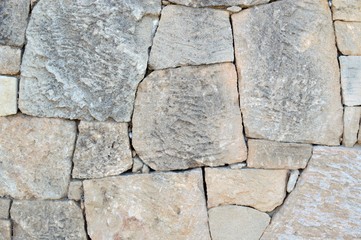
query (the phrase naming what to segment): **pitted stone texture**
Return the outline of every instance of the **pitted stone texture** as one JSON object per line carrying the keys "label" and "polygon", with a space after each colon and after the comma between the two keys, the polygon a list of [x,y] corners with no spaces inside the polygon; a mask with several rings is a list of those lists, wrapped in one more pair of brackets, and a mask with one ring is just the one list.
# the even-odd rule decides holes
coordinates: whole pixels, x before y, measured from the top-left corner
{"label": "pitted stone texture", "polygon": [[13,116],[0,118],[0,196],[8,195],[14,198],[19,199],[39,198],[40,199],[58,199],[66,196],[71,172],[71,159],[75,142],[76,130],[76,126],[74,122],[65,120],[29,117],[21,114]]}
{"label": "pitted stone texture", "polygon": [[21,55],[21,51],[19,48],[15,48],[8,46],[0,46],[0,74],[13,75],[17,74],[19,72],[20,68]]}
{"label": "pitted stone texture", "polygon": [[142,160],[153,169],[159,170],[186,169],[201,166],[216,166],[244,161],[247,157],[247,152],[242,131],[242,121],[238,103],[236,71],[233,64],[225,63],[216,65],[193,67],[184,67],[157,71],[153,72],[139,85],[133,118],[133,145]]}
{"label": "pitted stone texture", "polygon": [[145,0],[123,1],[114,0],[104,1],[64,1],[42,0],[34,7],[27,31],[27,38],[28,42],[25,51],[21,70],[20,95],[19,104],[22,112],[31,115],[40,116],[90,120],[95,119],[103,121],[109,118],[113,118],[117,121],[130,121],[137,86],[144,76],[147,67],[148,51],[161,7],[160,0]]}
{"label": "pitted stone texture", "polygon": [[209,218],[209,222],[212,240],[259,240],[263,232],[270,222],[270,218],[268,214],[259,211],[248,207],[236,206],[223,206],[219,207],[213,208],[208,211]]}
{"label": "pitted stone texture", "polygon": [[83,190],[82,181],[71,181],[69,185],[68,192],[68,199],[72,200],[77,201],[81,200],[83,196]]}
{"label": "pitted stone texture", "polygon": [[10,199],[0,198],[0,219],[5,219],[9,218],[10,203]]}
{"label": "pitted stone texture", "polygon": [[198,7],[206,7],[227,6],[237,6],[248,7],[261,4],[267,3],[270,1],[268,0],[168,0],[171,2],[187,6]]}
{"label": "pitted stone texture", "polygon": [[78,137],[73,159],[74,165],[72,176],[75,178],[97,178],[115,175],[118,175],[132,167],[132,158],[128,134],[128,123],[104,122],[89,122],[81,121],[79,125],[79,137]]}
{"label": "pitted stone texture", "polygon": [[200,169],[186,172],[178,173],[169,172],[165,173],[139,174],[84,181],[85,201],[86,216],[89,236],[94,240],[123,239],[155,239],[159,240],[178,239],[198,239],[196,240],[210,239],[207,218],[207,213],[203,187],[202,174]]}
{"label": "pitted stone texture", "polygon": [[287,142],[309,143],[329,145],[339,145],[342,132],[342,110],[339,79],[339,72],[333,27],[330,11],[326,0],[305,0],[301,1],[283,0],[269,4],[245,10],[232,15],[235,45],[235,54],[239,77],[240,100],[246,135],[251,138],[263,139]]}
{"label": "pitted stone texture", "polygon": [[345,107],[344,114],[344,127],[343,142],[341,143],[347,147],[353,147],[357,141],[357,137],[359,129],[361,116],[361,107]]}
{"label": "pitted stone texture", "polygon": [[248,139],[248,149],[249,149],[247,161],[247,166],[252,168],[285,169],[302,169],[306,167],[307,163],[310,158],[312,154],[312,145],[307,144],[285,143],[264,140],[260,140]]}
{"label": "pitted stone texture", "polygon": [[232,31],[228,11],[204,8],[200,9],[171,5],[163,9],[157,32],[154,39],[149,61],[150,68],[155,69],[161,69],[179,66],[208,64],[222,62],[232,62],[234,58],[233,49]]}
{"label": "pitted stone texture", "polygon": [[342,91],[344,105],[351,106],[361,105],[361,56],[343,56],[339,57],[341,69],[341,77]]}
{"label": "pitted stone texture", "polygon": [[337,45],[341,53],[345,55],[361,55],[361,22],[351,22],[335,21],[335,29],[337,40]]}
{"label": "pitted stone texture", "polygon": [[357,0],[333,0],[332,3],[333,18],[334,20],[355,21],[361,21],[361,1]]}
{"label": "pitted stone texture", "polygon": [[11,240],[11,224],[10,220],[8,220],[0,219],[0,239],[3,240]]}
{"label": "pitted stone texture", "polygon": [[282,204],[286,194],[287,170],[274,170],[252,169],[240,169],[218,168],[206,168],[205,177],[207,186],[208,206],[210,208],[222,205],[236,204],[239,205],[250,206],[261,211],[271,211],[278,206]]}
{"label": "pitted stone texture", "polygon": [[0,3],[0,44],[2,45],[23,46],[25,39],[25,32],[27,25],[27,20],[29,12],[30,4],[29,0],[1,0]]}
{"label": "pitted stone texture", "polygon": [[361,181],[360,177],[361,167],[361,148],[325,147],[314,147],[313,156],[306,169],[301,175],[296,187],[286,200],[284,204],[277,213],[273,216],[271,224],[267,229],[262,239],[266,240],[273,239],[361,239],[361,207],[360,203],[361,195]]}
{"label": "pitted stone texture", "polygon": [[80,240],[87,240],[83,215],[81,209],[72,201],[14,201],[11,210],[11,215],[13,222],[13,240],[36,239],[52,240],[53,239]]}
{"label": "pitted stone texture", "polygon": [[14,77],[12,77],[0,76],[0,116],[4,116],[16,114],[18,109],[17,106],[17,99],[18,79]]}

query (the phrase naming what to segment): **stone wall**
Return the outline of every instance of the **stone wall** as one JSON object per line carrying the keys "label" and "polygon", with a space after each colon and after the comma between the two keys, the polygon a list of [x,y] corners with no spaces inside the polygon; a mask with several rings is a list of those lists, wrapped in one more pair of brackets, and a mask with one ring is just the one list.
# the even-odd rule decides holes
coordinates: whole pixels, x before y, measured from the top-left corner
{"label": "stone wall", "polygon": [[167,0],[0,0],[0,240],[64,239],[68,240],[91,239],[95,240],[154,239],[224,240],[283,239],[361,239],[361,133],[360,129],[361,107],[361,0]]}

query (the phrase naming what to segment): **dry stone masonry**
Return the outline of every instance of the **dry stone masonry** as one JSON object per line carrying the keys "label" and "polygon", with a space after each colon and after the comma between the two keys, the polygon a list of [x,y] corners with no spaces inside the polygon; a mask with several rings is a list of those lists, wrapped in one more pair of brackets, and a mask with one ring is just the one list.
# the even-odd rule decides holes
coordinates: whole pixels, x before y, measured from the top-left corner
{"label": "dry stone masonry", "polygon": [[125,240],[258,240],[361,239],[361,0],[64,0],[0,0],[0,240]]}

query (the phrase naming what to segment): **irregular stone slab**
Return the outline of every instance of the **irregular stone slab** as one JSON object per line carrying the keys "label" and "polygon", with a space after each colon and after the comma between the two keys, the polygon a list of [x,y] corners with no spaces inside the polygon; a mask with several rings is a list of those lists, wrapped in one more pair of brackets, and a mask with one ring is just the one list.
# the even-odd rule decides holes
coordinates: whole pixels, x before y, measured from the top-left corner
{"label": "irregular stone slab", "polygon": [[0,219],[0,239],[5,240],[11,240],[11,222],[10,220],[6,220]]}
{"label": "irregular stone slab", "polygon": [[335,20],[356,21],[361,21],[361,2],[358,0],[333,0],[332,3],[333,19]]}
{"label": "irregular stone slab", "polygon": [[9,45],[22,47],[24,43],[25,39],[25,32],[27,25],[27,20],[29,13],[30,4],[29,0],[2,0],[0,3],[0,44],[5,45]]}
{"label": "irregular stone slab", "polygon": [[288,197],[283,205],[273,217],[270,225],[265,232],[262,239],[357,239],[361,239],[361,207],[360,203],[361,195],[361,181],[360,177],[361,167],[361,148],[359,147],[350,149],[341,147],[333,148],[315,146],[312,158],[307,167],[300,177],[296,187]]}
{"label": "irregular stone slab", "polygon": [[172,239],[210,239],[209,233],[206,207],[201,169],[179,173],[170,172],[166,173],[138,174],[84,181],[85,201],[85,206],[88,230],[89,236],[95,240],[120,239],[157,239],[161,240]]}
{"label": "irregular stone slab", "polygon": [[0,116],[4,116],[16,114],[18,109],[17,106],[17,99],[18,79],[14,77],[12,77],[0,76]]}
{"label": "irregular stone slab", "polygon": [[58,199],[66,196],[71,172],[71,159],[75,143],[76,131],[76,123],[71,121],[58,119],[36,118],[19,114],[14,116],[0,118],[0,160],[1,164],[0,175],[0,196],[8,195],[16,199],[27,199],[31,198],[48,199]]}
{"label": "irregular stone slab", "polygon": [[312,155],[312,145],[307,144],[285,143],[263,140],[248,139],[248,150],[249,148],[247,163],[248,167],[254,168],[283,169],[302,169],[306,167],[308,161]]}
{"label": "irregular stone slab", "polygon": [[311,143],[329,145],[339,145],[342,132],[342,112],[337,55],[332,19],[327,1],[321,0],[305,0],[301,1],[283,0],[255,8],[247,9],[232,15],[232,19],[235,43],[235,54],[239,77],[240,100],[246,135],[251,138],[272,140],[286,142]]}
{"label": "irregular stone slab", "polygon": [[159,24],[153,43],[150,55],[149,64],[150,68],[155,69],[161,69],[179,66],[208,64],[222,62],[232,62],[234,58],[233,49],[232,31],[228,11],[204,8],[200,9],[171,5],[165,7],[162,11],[162,15]]}
{"label": "irregular stone slab", "polygon": [[137,85],[143,78],[147,67],[148,51],[161,7],[160,0],[150,1],[139,0],[133,1],[93,1],[91,6],[89,1],[65,1],[42,0],[34,7],[27,32],[27,44],[23,58],[20,88],[20,108],[22,112],[31,115],[40,116],[90,120],[95,119],[103,121],[109,118],[113,118],[117,121],[130,121]]}
{"label": "irregular stone slab", "polygon": [[245,161],[247,157],[247,152],[242,131],[242,121],[238,103],[236,72],[233,64],[227,63],[215,65],[194,67],[184,67],[153,72],[139,85],[133,118],[133,145],[141,159],[154,170],[186,169],[201,166],[217,166]]}
{"label": "irregular stone slab", "polygon": [[344,114],[344,130],[343,139],[342,143],[347,147],[353,147],[357,141],[357,137],[359,129],[361,116],[361,107],[345,107]]}
{"label": "irregular stone slab", "polygon": [[71,181],[69,185],[68,194],[68,199],[76,201],[80,201],[82,199],[83,195],[83,190],[82,181]]}
{"label": "irregular stone slab", "polygon": [[337,40],[337,45],[342,54],[347,55],[361,55],[361,22],[351,22],[335,21],[335,28]]}
{"label": "irregular stone slab", "polygon": [[13,240],[32,239],[63,239],[76,240],[87,239],[85,229],[84,219],[80,208],[72,201],[14,201],[11,210],[11,216],[14,224],[13,233]]}
{"label": "irregular stone slab", "polygon": [[348,106],[352,106],[361,105],[361,56],[342,56],[339,58],[341,69],[341,81],[342,87],[343,103]]}
{"label": "irregular stone slab", "polygon": [[240,169],[218,168],[206,168],[205,173],[205,178],[207,186],[208,206],[210,208],[222,205],[236,204],[239,205],[250,206],[261,211],[271,211],[278,206],[282,204],[286,194],[287,170],[274,170],[252,169]]}
{"label": "irregular stone slab", "polygon": [[18,73],[20,69],[21,51],[19,48],[13,48],[9,46],[0,46],[0,74],[14,75]]}
{"label": "irregular stone slab", "polygon": [[294,189],[298,179],[300,172],[299,170],[292,170],[290,173],[290,174],[287,185],[287,192],[290,193]]}
{"label": "irregular stone slab", "polygon": [[208,211],[209,218],[209,222],[211,234],[213,240],[258,240],[261,236],[263,232],[270,222],[270,218],[268,214],[264,213],[248,207],[236,206],[228,205],[230,206],[224,206],[213,208]]}
{"label": "irregular stone slab", "polygon": [[9,218],[10,203],[10,199],[0,198],[0,220],[1,218],[5,219]]}
{"label": "irregular stone slab", "polygon": [[227,6],[237,6],[248,7],[261,4],[267,3],[270,1],[268,0],[168,0],[171,2],[187,6],[196,7],[206,7]]}
{"label": "irregular stone slab", "polygon": [[72,174],[73,178],[97,178],[115,175],[118,175],[132,167],[132,158],[128,134],[128,123],[104,122],[87,122],[81,121],[78,127],[79,133],[73,158],[74,166]]}

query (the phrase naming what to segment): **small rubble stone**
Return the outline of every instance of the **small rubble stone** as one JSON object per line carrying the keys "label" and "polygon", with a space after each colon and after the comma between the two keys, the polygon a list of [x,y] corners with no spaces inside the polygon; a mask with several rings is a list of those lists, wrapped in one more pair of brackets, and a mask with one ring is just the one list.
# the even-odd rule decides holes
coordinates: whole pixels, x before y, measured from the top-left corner
{"label": "small rubble stone", "polygon": [[27,20],[28,18],[30,5],[29,0],[1,0],[0,3],[0,45],[8,45],[22,47],[24,43],[25,39],[25,32],[27,25]]}
{"label": "small rubble stone", "polygon": [[247,150],[243,134],[242,119],[238,103],[237,82],[235,67],[230,62],[207,66],[196,66],[154,71],[139,85],[133,118],[133,145],[140,158],[151,168],[155,170],[171,170],[192,168],[202,166],[216,166],[241,162],[247,159]]}
{"label": "small rubble stone", "polygon": [[80,201],[82,198],[83,194],[83,190],[82,181],[71,181],[69,185],[68,194],[68,199],[76,201]]}
{"label": "small rubble stone", "polygon": [[0,116],[4,116],[16,114],[18,109],[17,106],[17,99],[18,83],[18,79],[14,77],[12,77],[0,76]]}
{"label": "small rubble stone", "polygon": [[0,219],[5,219],[9,218],[10,203],[11,201],[10,199],[0,198]]}
{"label": "small rubble stone", "polygon": [[353,147],[357,141],[357,136],[359,131],[361,115],[361,107],[345,107],[344,114],[344,126],[343,145],[347,147]]}
{"label": "small rubble stone", "polygon": [[361,21],[361,1],[357,0],[332,0],[332,4],[333,18],[334,20],[355,21]]}
{"label": "small rubble stone", "polygon": [[82,179],[87,178],[99,178],[109,176],[118,175],[132,168],[132,158],[128,134],[128,123],[104,122],[89,122],[81,121],[78,127],[79,131],[79,135],[77,141],[73,158],[74,166],[72,174],[73,178],[78,178]]}
{"label": "small rubble stone", "polygon": [[149,165],[148,167],[145,163],[142,168],[142,173],[149,173],[150,171]]}
{"label": "small rubble stone", "polygon": [[134,173],[138,173],[142,172],[142,169],[144,164],[141,159],[137,156],[133,158],[133,162],[132,171]]}
{"label": "small rubble stone", "polygon": [[171,2],[187,6],[196,7],[210,7],[231,6],[236,6],[249,7],[257,5],[262,4],[268,3],[271,0],[168,0]]}
{"label": "small rubble stone", "polygon": [[300,174],[299,170],[292,170],[290,173],[287,185],[287,192],[290,193],[294,188],[297,182],[299,174]]}
{"label": "small rubble stone", "polygon": [[11,215],[13,222],[13,240],[34,239],[57,239],[78,240],[87,239],[83,215],[81,209],[72,201],[14,201],[11,210]]}
{"label": "small rubble stone", "polygon": [[360,176],[361,168],[361,147],[349,148],[316,146],[313,151],[313,155],[307,167],[300,176],[296,187],[288,197],[283,205],[273,217],[270,225],[266,230],[262,238],[263,240],[276,239],[361,239],[361,207],[360,203],[361,195],[361,180]]}
{"label": "small rubble stone", "polygon": [[37,118],[19,114],[14,116],[0,118],[0,159],[1,165],[0,184],[0,196],[10,196],[17,199],[27,199],[31,198],[46,199],[58,199],[67,196],[68,187],[71,171],[71,159],[75,143],[76,133],[76,126],[75,122],[59,119]]}
{"label": "small rubble stone", "polygon": [[208,206],[210,208],[222,205],[236,204],[239,205],[250,206],[259,210],[270,212],[278,206],[282,204],[286,194],[287,170],[274,170],[252,169],[241,169],[217,168],[206,168],[205,173],[205,177],[207,186]]}
{"label": "small rubble stone", "polygon": [[237,164],[232,164],[228,166],[232,169],[241,169],[247,166],[247,164],[245,163],[235,163]]}
{"label": "small rubble stone", "polygon": [[165,173],[137,174],[90,180],[84,180],[85,206],[88,233],[91,239],[152,239],[167,240],[171,238],[175,240],[188,239],[210,240],[206,204],[203,188],[202,173],[200,169],[179,173],[169,172]]}
{"label": "small rubble stone", "polygon": [[345,55],[361,55],[361,22],[351,22],[335,21],[335,29],[337,41],[337,45],[341,53]]}
{"label": "small rubble stone", "polygon": [[259,211],[248,207],[236,206],[228,205],[230,206],[225,206],[217,207],[213,208],[208,211],[209,218],[209,222],[211,235],[213,240],[258,240],[270,222],[270,218],[268,214]]}
{"label": "small rubble stone", "polygon": [[341,83],[342,87],[343,103],[347,106],[354,106],[361,105],[361,56],[342,56],[339,58],[341,67]]}
{"label": "small rubble stone", "polygon": [[[0,219],[0,239],[3,240],[11,240],[11,221],[9,220]],[[14,240],[16,240],[15,238]]]}
{"label": "small rubble stone", "polygon": [[310,158],[312,154],[312,145],[308,144],[286,143],[272,141],[262,140],[248,139],[248,154],[247,163],[248,167],[255,168],[278,169],[302,169],[306,167],[307,163]]}
{"label": "small rubble stone", "polygon": [[15,48],[8,46],[0,46],[0,74],[10,75],[14,75],[19,73],[20,67],[21,55],[21,51],[19,48]]}
{"label": "small rubble stone", "polygon": [[191,65],[198,65],[225,62],[232,62],[234,58],[233,49],[232,31],[229,19],[229,14],[227,11],[204,8],[199,9],[173,5],[169,5],[163,9],[158,29],[154,38],[149,61],[150,68],[155,69],[163,69],[173,67]]}
{"label": "small rubble stone", "polygon": [[227,10],[233,13],[236,13],[241,11],[243,9],[241,7],[237,6],[231,6],[233,7],[228,7]]}

